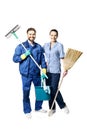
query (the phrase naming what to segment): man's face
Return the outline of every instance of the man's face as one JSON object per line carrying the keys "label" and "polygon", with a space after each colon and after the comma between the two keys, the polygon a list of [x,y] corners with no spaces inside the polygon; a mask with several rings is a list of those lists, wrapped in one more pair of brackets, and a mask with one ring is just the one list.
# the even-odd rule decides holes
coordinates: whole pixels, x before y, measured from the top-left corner
{"label": "man's face", "polygon": [[32,30],[30,31],[28,31],[27,36],[29,41],[34,42],[34,41],[36,37],[36,33]]}
{"label": "man's face", "polygon": [[51,42],[56,42],[56,41],[58,37],[57,33],[54,31],[53,30],[50,34]]}

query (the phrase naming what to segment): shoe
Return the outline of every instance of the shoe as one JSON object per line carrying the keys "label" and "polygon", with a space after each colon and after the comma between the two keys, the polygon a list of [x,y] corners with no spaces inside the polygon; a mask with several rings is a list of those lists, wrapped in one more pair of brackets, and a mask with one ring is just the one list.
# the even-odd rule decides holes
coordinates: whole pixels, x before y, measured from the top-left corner
{"label": "shoe", "polygon": [[27,113],[25,114],[28,119],[31,119],[32,117],[31,113]]}
{"label": "shoe", "polygon": [[36,112],[46,113],[47,111],[43,109],[39,109],[41,110],[36,110]]}
{"label": "shoe", "polygon": [[67,106],[65,106],[65,107],[61,109],[67,114],[69,114],[69,110]]}
{"label": "shoe", "polygon": [[49,110],[48,116],[52,116],[56,111],[57,110]]}

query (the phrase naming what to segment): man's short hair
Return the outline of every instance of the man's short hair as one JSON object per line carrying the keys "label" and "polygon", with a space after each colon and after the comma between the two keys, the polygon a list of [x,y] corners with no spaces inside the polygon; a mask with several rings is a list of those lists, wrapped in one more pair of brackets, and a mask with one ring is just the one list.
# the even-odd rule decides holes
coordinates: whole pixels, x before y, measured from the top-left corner
{"label": "man's short hair", "polygon": [[36,34],[36,32],[35,28],[31,28],[33,27],[27,29],[27,33],[30,31],[34,31]]}

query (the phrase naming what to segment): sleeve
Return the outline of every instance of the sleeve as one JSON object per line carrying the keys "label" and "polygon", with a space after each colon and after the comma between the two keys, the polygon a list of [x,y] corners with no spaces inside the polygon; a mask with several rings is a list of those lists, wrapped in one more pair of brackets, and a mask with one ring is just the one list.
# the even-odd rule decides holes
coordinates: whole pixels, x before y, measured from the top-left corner
{"label": "sleeve", "polygon": [[60,51],[60,59],[63,59],[65,56],[64,48],[63,44],[61,44]]}
{"label": "sleeve", "polygon": [[45,52],[45,43],[43,47],[44,53],[45,60],[47,63],[47,60]]}
{"label": "sleeve", "polygon": [[46,64],[45,55],[44,56],[45,52],[43,46],[41,49],[41,68],[47,68]]}
{"label": "sleeve", "polygon": [[20,45],[18,45],[15,50],[13,57],[13,61],[16,63],[23,61],[22,60],[20,57],[22,53],[22,50]]}

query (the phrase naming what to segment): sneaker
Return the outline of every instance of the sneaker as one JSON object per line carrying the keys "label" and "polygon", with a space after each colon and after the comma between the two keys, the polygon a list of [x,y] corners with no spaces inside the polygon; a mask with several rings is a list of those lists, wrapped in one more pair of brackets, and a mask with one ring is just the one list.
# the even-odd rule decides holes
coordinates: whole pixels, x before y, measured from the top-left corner
{"label": "sneaker", "polygon": [[67,114],[69,114],[69,110],[67,106],[65,106],[65,107],[61,109]]}
{"label": "sneaker", "polygon": [[32,117],[31,113],[26,113],[26,117],[29,119],[33,118]]}
{"label": "sneaker", "polygon": [[46,113],[47,111],[43,109],[39,109],[41,110],[36,110],[36,112]]}
{"label": "sneaker", "polygon": [[48,114],[48,116],[52,116],[56,111],[57,110],[50,110]]}

